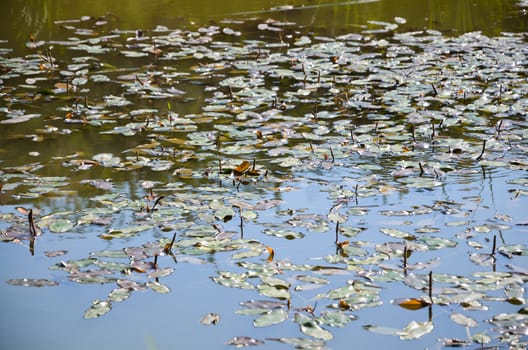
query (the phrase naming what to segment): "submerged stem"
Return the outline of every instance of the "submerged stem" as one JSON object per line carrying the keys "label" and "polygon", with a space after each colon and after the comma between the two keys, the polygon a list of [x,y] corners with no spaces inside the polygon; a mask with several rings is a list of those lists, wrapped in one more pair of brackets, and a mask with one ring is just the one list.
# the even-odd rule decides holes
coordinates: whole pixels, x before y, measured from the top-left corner
{"label": "submerged stem", "polygon": [[159,196],[154,203],[151,209],[151,213],[152,212],[156,209],[155,208],[160,202],[164,197],[165,196]]}
{"label": "submerged stem", "polygon": [[432,271],[430,271],[429,274],[429,295],[430,303],[433,304],[432,291],[433,280],[432,277]]}
{"label": "submerged stem", "polygon": [[480,154],[476,159],[477,161],[481,160],[483,156],[485,151],[486,143],[488,141],[484,140],[483,142],[482,149]]}
{"label": "submerged stem", "polygon": [[408,250],[407,246],[404,247],[403,258],[403,267],[404,273],[406,276],[407,272],[407,256]]}
{"label": "submerged stem", "polygon": [[31,208],[28,212],[28,219],[30,235],[33,237],[34,237],[38,234],[37,233],[35,226],[33,216],[33,212]]}
{"label": "submerged stem", "polygon": [[494,235],[493,240],[493,244],[492,249],[491,256],[495,256],[496,248],[496,235]]}
{"label": "submerged stem", "polygon": [[164,249],[165,253],[167,253],[171,252],[173,245],[175,241],[176,235],[176,231],[173,235],[172,239],[170,243],[165,245]]}

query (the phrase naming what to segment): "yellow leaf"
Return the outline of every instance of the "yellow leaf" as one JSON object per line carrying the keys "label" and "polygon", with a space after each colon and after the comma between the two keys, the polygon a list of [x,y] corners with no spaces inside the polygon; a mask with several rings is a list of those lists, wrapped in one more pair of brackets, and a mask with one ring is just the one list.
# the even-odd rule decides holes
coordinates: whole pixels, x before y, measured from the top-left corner
{"label": "yellow leaf", "polygon": [[342,299],[339,302],[339,307],[342,309],[346,310],[350,309],[350,306],[348,302]]}
{"label": "yellow leaf", "polygon": [[335,243],[337,244],[338,248],[342,249],[342,248],[347,246],[349,245],[349,241],[348,240],[344,240],[346,241],[340,242]]}
{"label": "yellow leaf", "polygon": [[397,300],[396,303],[401,307],[410,310],[418,310],[422,308],[426,307],[430,305],[430,303],[422,299],[410,298],[409,299],[405,299]]}
{"label": "yellow leaf", "polygon": [[267,252],[268,250],[269,255],[267,259],[268,263],[269,262],[273,261],[274,257],[274,252],[273,248],[272,248],[268,246],[267,248],[266,246]]}
{"label": "yellow leaf", "polygon": [[242,163],[235,168],[233,169],[235,173],[236,176],[239,176],[246,172],[249,168],[250,166],[250,162],[248,161],[243,161]]}

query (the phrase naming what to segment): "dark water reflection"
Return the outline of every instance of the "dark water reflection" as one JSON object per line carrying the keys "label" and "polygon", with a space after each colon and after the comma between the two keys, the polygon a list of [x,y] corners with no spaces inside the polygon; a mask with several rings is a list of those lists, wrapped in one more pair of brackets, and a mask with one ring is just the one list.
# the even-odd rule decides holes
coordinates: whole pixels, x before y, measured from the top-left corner
{"label": "dark water reflection", "polygon": [[[272,17],[279,20],[295,22],[321,34],[336,35],[352,31],[365,26],[368,21],[392,21],[394,17],[402,17],[408,21],[408,25],[403,27],[404,30],[434,29],[453,35],[471,31],[481,31],[487,35],[496,35],[502,32],[526,31],[527,22],[525,13],[517,6],[517,1],[509,0],[411,0],[386,1],[376,0],[340,1],[330,0],[294,1],[269,0],[253,1],[235,0],[219,2],[214,0],[159,0],[147,2],[140,0],[92,1],[73,0],[69,1],[7,0],[0,4],[2,22],[0,24],[1,34],[0,38],[9,40],[13,45],[25,43],[30,32],[43,40],[56,39],[60,31],[54,23],[58,20],[67,20],[87,16],[98,17],[106,14],[110,20],[109,27],[123,29],[151,29],[158,25],[164,25],[173,29],[194,24],[201,25],[214,23],[227,18]],[[288,5],[299,9],[284,11],[270,9]]]}

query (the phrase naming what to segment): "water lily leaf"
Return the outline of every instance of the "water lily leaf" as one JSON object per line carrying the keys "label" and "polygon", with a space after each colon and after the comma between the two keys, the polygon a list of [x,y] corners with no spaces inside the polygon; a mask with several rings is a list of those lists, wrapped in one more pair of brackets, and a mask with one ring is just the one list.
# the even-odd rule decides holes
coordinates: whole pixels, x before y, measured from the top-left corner
{"label": "water lily leaf", "polygon": [[269,340],[272,340],[281,342],[289,345],[293,345],[295,348],[302,349],[315,349],[324,348],[325,344],[325,342],[321,340],[314,339],[308,338],[287,338],[283,337],[281,338],[269,338]]}
{"label": "water lily leaf", "polygon": [[330,332],[320,327],[315,319],[311,318],[300,313],[296,313],[294,317],[294,321],[299,324],[302,332],[307,335],[315,338],[325,340],[329,340],[333,339],[333,334]]}
{"label": "water lily leaf", "polygon": [[69,278],[73,281],[78,283],[87,284],[97,284],[112,283],[116,281],[116,278],[107,276],[112,274],[112,272],[107,270],[89,270],[85,271],[71,271]]}
{"label": "water lily leaf", "polygon": [[399,305],[399,306],[408,310],[418,310],[428,306],[431,305],[430,302],[420,298],[419,299],[415,298],[411,298],[407,299],[395,300],[392,302],[395,303]]}
{"label": "water lily leaf", "polygon": [[51,286],[55,286],[59,285],[59,283],[55,281],[51,281],[46,279],[32,279],[24,278],[22,279],[10,279],[6,281],[8,284],[16,286],[31,287],[40,287]]}
{"label": "water lily leaf", "polygon": [[171,267],[167,267],[167,268],[158,269],[154,271],[149,273],[147,276],[150,278],[157,278],[169,276],[174,270],[175,269]]}
{"label": "water lily leaf", "polygon": [[228,341],[227,344],[229,345],[233,345],[238,348],[250,346],[254,346],[263,345],[264,343],[263,341],[249,337],[245,336],[238,336],[240,337],[235,337]]}
{"label": "water lily leaf", "polygon": [[452,248],[457,246],[457,242],[454,241],[449,239],[439,237],[429,236],[419,236],[418,238],[417,236],[417,241],[421,242],[427,245],[428,249],[432,250],[436,250],[444,248]]}
{"label": "water lily leaf", "polygon": [[118,279],[116,282],[119,287],[127,289],[131,291],[143,291],[147,290],[147,288],[145,284],[139,283],[138,282],[126,279]]}
{"label": "water lily leaf", "polygon": [[255,220],[258,216],[257,212],[256,212],[252,210],[242,210],[241,215],[242,218],[247,221]]}
{"label": "water lily leaf", "polygon": [[104,97],[105,102],[108,107],[121,107],[132,104],[133,103],[129,101],[123,97],[122,97],[110,95]]}
{"label": "water lily leaf", "polygon": [[496,263],[496,259],[494,255],[490,254],[480,254],[474,253],[470,255],[470,260],[477,265],[484,266],[491,266]]}
{"label": "water lily leaf", "polygon": [[304,237],[304,234],[300,232],[289,230],[266,229],[262,232],[265,233],[265,234],[290,240],[302,238]]}
{"label": "water lily leaf", "polygon": [[466,316],[459,313],[454,312],[450,315],[450,319],[456,323],[466,327],[475,327],[478,325],[476,321],[471,318]]}
{"label": "water lily leaf", "polygon": [[272,325],[281,323],[288,318],[288,312],[281,308],[279,309],[273,309],[258,317],[252,322],[255,327],[264,327]]}
{"label": "water lily leaf", "polygon": [[65,262],[63,261],[60,262],[50,267],[51,270],[62,269],[69,271],[75,271],[81,268],[86,267],[92,265],[98,259],[94,258],[85,258],[83,259],[73,260],[69,260]]}
{"label": "water lily leaf", "polygon": [[114,258],[119,259],[128,258],[128,256],[125,252],[124,250],[101,250],[103,251],[99,251],[90,253],[91,256],[102,258]]}
{"label": "water lily leaf", "polygon": [[436,257],[426,262],[419,262],[412,264],[408,264],[407,267],[408,270],[429,269],[431,269],[431,268],[439,265],[440,263],[440,258]]}
{"label": "water lily leaf", "polygon": [[112,167],[121,166],[121,158],[117,157],[110,153],[101,153],[97,154],[92,157],[93,161],[97,162],[96,164],[108,167]]}
{"label": "water lily leaf", "polygon": [[283,299],[289,299],[290,297],[290,293],[288,289],[280,288],[278,288],[275,286],[265,284],[261,284],[257,286],[258,291],[262,294],[262,295],[274,298]]}
{"label": "water lily leaf", "polygon": [[232,258],[234,260],[244,259],[247,258],[254,257],[262,255],[263,252],[262,249],[256,250],[258,249],[254,249],[247,251],[239,252],[233,255]]}
{"label": "water lily leaf", "polygon": [[135,225],[137,226],[122,227],[124,228],[114,229],[109,229],[107,233],[99,235],[100,238],[108,240],[119,238],[125,238],[133,236],[140,232],[150,229],[154,226],[151,225]]}
{"label": "water lily leaf", "polygon": [[492,338],[484,333],[476,333],[472,335],[471,340],[479,344],[486,344],[491,342]]}
{"label": "water lily leaf", "polygon": [[321,313],[321,316],[316,319],[318,323],[334,327],[344,327],[351,321],[355,319],[355,317],[340,311],[326,311]]}
{"label": "water lily leaf", "polygon": [[108,300],[111,302],[120,302],[125,300],[129,298],[131,292],[130,289],[126,288],[116,288],[110,292],[108,296]]}
{"label": "water lily leaf", "polygon": [[296,277],[299,280],[306,283],[321,284],[326,284],[331,283],[326,279],[322,278],[308,275],[300,275]]}
{"label": "water lily leaf", "polygon": [[518,284],[517,283],[514,283],[510,284],[504,288],[504,292],[507,297],[509,302],[513,304],[520,305],[521,305],[525,304],[525,300],[524,296],[525,292],[525,289]]}
{"label": "water lily leaf", "polygon": [[415,239],[415,236],[403,231],[397,229],[389,228],[380,228],[380,232],[381,232],[395,238],[406,239],[411,240]]}
{"label": "water lily leaf", "polygon": [[141,52],[125,50],[121,50],[120,53],[124,55],[126,57],[135,58],[140,57],[144,57],[150,55],[146,52]]}
{"label": "water lily leaf", "polygon": [[404,283],[410,287],[420,290],[422,290],[428,288],[429,284],[429,276],[427,275],[419,275],[412,273],[411,273],[406,276]]}
{"label": "water lily leaf", "polygon": [[193,172],[192,169],[186,168],[178,168],[180,169],[176,169],[173,173],[174,176],[177,176],[181,178],[190,178],[193,176]]}
{"label": "water lily leaf", "polygon": [[209,326],[210,325],[217,325],[220,320],[220,315],[219,315],[216,313],[208,313],[200,318],[200,322],[201,324]]}
{"label": "water lily leaf", "polygon": [[275,287],[278,288],[288,289],[289,288],[291,284],[288,282],[279,278],[267,276],[261,276],[261,281],[265,284],[267,284]]}
{"label": "water lily leaf", "polygon": [[420,322],[412,321],[401,331],[398,334],[402,340],[407,340],[416,339],[421,337],[431,332],[434,327],[432,321]]}
{"label": "water lily leaf", "polygon": [[83,317],[86,319],[90,319],[97,318],[105,314],[109,311],[111,310],[111,303],[108,301],[103,301],[95,300],[90,308],[86,310]]}
{"label": "water lily leaf", "polygon": [[0,124],[15,124],[25,122],[34,118],[37,118],[41,116],[40,114],[28,114],[26,115],[17,115],[10,117],[12,118],[2,120],[1,119]]}
{"label": "water lily leaf", "polygon": [[284,307],[284,303],[275,301],[261,300],[249,300],[247,301],[241,302],[240,305],[246,308],[255,309],[262,309],[266,311],[272,309],[280,308]]}
{"label": "water lily leaf", "polygon": [[337,213],[330,213],[328,216],[328,220],[335,223],[342,223],[346,222],[347,218],[347,216]]}
{"label": "water lily leaf", "polygon": [[522,244],[511,244],[507,245],[504,245],[499,248],[498,251],[505,256],[506,256],[511,259],[515,256],[528,256],[528,249],[526,245]]}
{"label": "water lily leaf", "polygon": [[48,257],[54,257],[61,256],[67,254],[67,251],[65,250],[59,250],[55,251],[47,251],[43,253]]}
{"label": "water lily leaf", "polygon": [[98,260],[94,262],[94,264],[104,270],[121,271],[127,268],[128,268],[128,264],[111,261],[106,261]]}
{"label": "water lily leaf", "polygon": [[225,271],[227,272],[219,272],[219,276],[212,278],[214,282],[227,287],[237,288],[244,289],[254,289],[255,287],[251,284],[246,281],[246,274],[239,274]]}
{"label": "water lily leaf", "polygon": [[448,347],[462,347],[471,345],[471,342],[467,340],[461,339],[454,338],[450,339],[442,339],[442,342],[443,346]]}
{"label": "water lily leaf", "polygon": [[235,211],[230,207],[225,206],[221,206],[221,207],[216,208],[215,213],[216,214],[214,214],[216,218],[225,222],[226,222],[233,218],[235,214]]}
{"label": "water lily leaf", "polygon": [[373,325],[364,325],[363,327],[365,330],[380,334],[387,335],[399,335],[400,331],[400,329]]}
{"label": "water lily leaf", "polygon": [[244,161],[236,167],[233,170],[236,176],[239,176],[243,174],[248,170],[251,165],[251,163],[250,162],[245,160],[246,161]]}
{"label": "water lily leaf", "polygon": [[197,258],[196,257],[182,256],[183,257],[178,257],[178,263],[182,263],[199,264],[207,264],[207,261],[203,259]]}
{"label": "water lily leaf", "polygon": [[51,222],[49,226],[50,230],[51,231],[55,233],[63,233],[68,231],[72,228],[74,227],[74,223],[67,219],[58,219],[52,222]]}
{"label": "water lily leaf", "polygon": [[154,291],[158,293],[165,294],[170,292],[170,288],[158,282],[152,281],[148,281],[146,285]]}

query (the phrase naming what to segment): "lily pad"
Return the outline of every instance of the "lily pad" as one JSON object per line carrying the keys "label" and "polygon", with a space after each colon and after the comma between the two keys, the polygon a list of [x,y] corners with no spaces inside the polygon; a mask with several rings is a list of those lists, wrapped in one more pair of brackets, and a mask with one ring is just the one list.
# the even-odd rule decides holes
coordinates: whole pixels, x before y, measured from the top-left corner
{"label": "lily pad", "polygon": [[52,232],[57,233],[62,233],[66,232],[70,230],[74,227],[74,223],[67,219],[59,219],[50,223],[49,227]]}
{"label": "lily pad", "polygon": [[252,322],[255,327],[264,327],[272,325],[281,323],[288,318],[288,312],[281,308],[277,309],[273,309],[263,314],[257,318]]}
{"label": "lily pad", "polygon": [[333,339],[333,334],[330,332],[320,327],[315,319],[304,315],[300,313],[296,313],[294,317],[294,321],[299,324],[301,331],[305,334],[312,337],[317,338],[315,339],[329,340]]}
{"label": "lily pad", "polygon": [[105,314],[109,311],[111,310],[111,304],[109,301],[105,301],[95,300],[90,308],[86,310],[83,317],[86,319],[90,319],[97,318]]}
{"label": "lily pad", "polygon": [[14,286],[33,287],[40,287],[55,286],[59,285],[59,283],[55,281],[51,281],[46,279],[31,279],[26,278],[22,279],[10,279],[6,281],[9,284]]}

